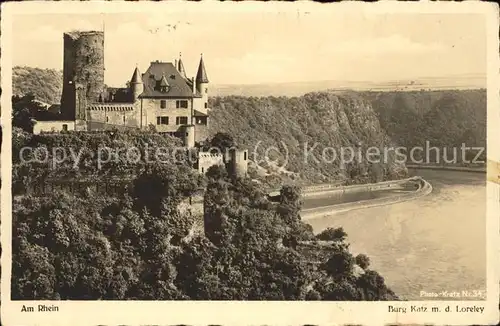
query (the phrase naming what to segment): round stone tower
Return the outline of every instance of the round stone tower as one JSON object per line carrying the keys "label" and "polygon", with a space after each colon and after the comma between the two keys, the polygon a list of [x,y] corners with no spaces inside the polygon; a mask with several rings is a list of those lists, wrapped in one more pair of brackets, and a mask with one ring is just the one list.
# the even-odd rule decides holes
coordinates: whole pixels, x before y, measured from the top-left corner
{"label": "round stone tower", "polygon": [[248,166],[248,150],[241,150],[233,149],[231,150],[230,151],[230,174],[233,176],[238,177],[242,177],[240,178],[247,176]]}
{"label": "round stone tower", "polygon": [[76,102],[75,85],[82,85],[84,89],[83,94],[85,98],[85,102],[89,104],[97,102],[101,93],[104,89],[104,32],[100,31],[73,31],[75,32],[64,33],[63,87],[61,102],[61,110],[67,119],[85,119],[85,107],[79,107]]}
{"label": "round stone tower", "polygon": [[195,146],[195,126],[193,125],[185,125],[183,129],[184,130],[183,137],[184,146],[185,146],[188,148],[194,148]]}

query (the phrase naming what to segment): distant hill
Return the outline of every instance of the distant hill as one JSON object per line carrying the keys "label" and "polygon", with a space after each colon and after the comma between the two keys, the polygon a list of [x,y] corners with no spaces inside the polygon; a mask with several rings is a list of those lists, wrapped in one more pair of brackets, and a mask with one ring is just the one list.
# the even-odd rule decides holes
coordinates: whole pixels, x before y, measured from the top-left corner
{"label": "distant hill", "polygon": [[35,97],[35,99],[49,104],[60,103],[60,99],[62,91],[62,86],[63,80],[61,71],[53,69],[44,69],[29,67],[13,67],[13,95],[23,96],[32,93]]}
{"label": "distant hill", "polygon": [[[486,76],[470,74],[438,78],[432,77],[426,77],[415,80],[397,80],[385,82],[330,80],[307,82],[264,83],[258,84],[214,84],[210,86],[211,96],[300,96],[311,92],[331,90],[336,91],[346,90],[365,91],[408,91],[456,89],[477,89],[486,87]],[[33,93],[36,99],[48,103],[59,103],[62,90],[62,71],[53,69],[44,69],[20,66],[13,68],[13,87],[14,95],[25,95],[29,92]]]}
{"label": "distant hill", "polygon": [[380,91],[393,91],[398,90],[402,91],[427,90],[464,89],[477,89],[486,87],[486,76],[471,74],[469,75],[463,75],[444,77],[440,78],[430,77],[419,78],[414,80],[397,80],[385,82],[360,81],[330,80],[307,82],[266,83],[259,84],[223,85],[224,84],[211,86],[211,94],[214,96],[228,96],[232,95],[243,96],[300,96],[310,92],[330,90]]}

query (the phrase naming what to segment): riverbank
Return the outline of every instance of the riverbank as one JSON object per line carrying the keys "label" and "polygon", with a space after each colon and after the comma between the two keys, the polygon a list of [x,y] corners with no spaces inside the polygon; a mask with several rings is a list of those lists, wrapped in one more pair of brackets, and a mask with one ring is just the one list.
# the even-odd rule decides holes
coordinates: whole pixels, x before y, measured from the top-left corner
{"label": "riverbank", "polygon": [[417,169],[439,170],[457,171],[461,172],[465,172],[486,173],[487,169],[486,167],[469,167],[453,166],[431,165],[406,164],[406,168]]}
{"label": "riverbank", "polygon": [[[402,190],[400,194],[386,197],[364,200],[320,207],[307,209],[302,209],[301,214],[303,220],[308,220],[358,209],[362,209],[394,204],[411,200],[430,194],[432,191],[432,185],[422,178],[418,177],[413,177],[407,179],[383,182],[374,184],[348,186],[341,189],[307,194],[309,197],[316,196],[324,196],[330,192],[333,196],[341,196],[348,193],[365,191],[368,192],[381,191],[387,189]],[[408,189],[408,185],[416,185],[416,189],[412,191],[403,191]]]}
{"label": "riverbank", "polygon": [[451,289],[460,289],[464,287],[464,280],[467,280],[467,288],[482,290],[486,288],[486,258],[487,220],[485,200],[487,200],[486,175],[480,173],[422,169],[410,170],[410,175],[420,176],[432,185],[432,192],[428,195],[395,204],[364,209],[358,209],[343,213],[328,214],[323,217],[309,219],[304,221],[312,226],[315,234],[319,233],[329,227],[342,227],[347,234],[351,253],[364,253],[370,257],[372,267],[383,275],[390,288],[402,298],[417,301],[430,299],[420,296],[421,289],[437,293]]}

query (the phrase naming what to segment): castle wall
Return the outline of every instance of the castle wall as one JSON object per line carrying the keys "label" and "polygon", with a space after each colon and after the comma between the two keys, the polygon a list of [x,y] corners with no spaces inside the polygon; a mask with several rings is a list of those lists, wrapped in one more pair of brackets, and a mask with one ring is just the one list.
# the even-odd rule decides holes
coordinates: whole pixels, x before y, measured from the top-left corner
{"label": "castle wall", "polygon": [[204,141],[209,137],[209,134],[208,125],[195,125],[195,142],[199,142]]}
{"label": "castle wall", "polygon": [[215,165],[224,165],[223,158],[224,157],[220,154],[203,153],[199,153],[198,168],[198,172],[203,174],[207,172],[208,168]]}
{"label": "castle wall", "polygon": [[90,32],[72,32],[64,34],[63,85],[63,89],[61,101],[62,112],[66,118],[71,119],[77,118],[81,119],[85,117],[85,108],[81,108],[75,107],[75,93],[74,84],[81,84],[84,88],[84,95],[86,103],[91,103],[96,102],[100,94],[104,88],[104,32],[92,31]]}
{"label": "castle wall", "polygon": [[59,132],[64,130],[64,126],[66,126],[67,130],[67,131],[71,131],[75,130],[75,121],[71,121],[61,120],[59,121],[37,121],[34,126],[33,129],[33,134],[39,134],[42,132]]}
{"label": "castle wall", "polygon": [[78,131],[86,131],[90,130],[85,120],[79,119],[77,119],[74,121],[75,125],[75,130]]}
{"label": "castle wall", "polygon": [[86,87],[81,84],[73,84],[75,88],[75,94],[74,92],[75,97],[74,116],[75,119],[79,119],[84,120],[86,119],[85,111],[88,103],[86,96]]}
{"label": "castle wall", "polygon": [[[182,116],[187,117],[187,124],[191,124],[192,106],[190,99],[187,99],[188,103],[188,108],[176,108],[176,99],[166,99],[166,108],[161,108],[161,103],[160,99],[141,99],[142,103],[143,119],[142,124],[143,128],[147,128],[151,124],[155,126],[158,132],[175,132],[180,131],[182,126],[176,124],[176,118]],[[157,117],[168,117],[168,125],[161,124],[157,124]],[[186,99],[178,99],[182,101]]]}
{"label": "castle wall", "polygon": [[30,194],[36,196],[46,196],[58,190],[68,192],[77,195],[83,195],[89,191],[100,194],[107,195],[122,194],[126,192],[128,187],[129,188],[133,187],[133,181],[125,179],[118,180],[114,179],[115,180],[104,180],[97,182],[94,180],[44,180],[44,182],[40,182],[29,186],[20,192],[26,194]]}
{"label": "castle wall", "polygon": [[108,103],[110,104],[94,105],[90,105],[87,110],[87,121],[92,122],[96,122],[106,124],[136,128],[140,128],[140,111],[132,103],[128,104]]}

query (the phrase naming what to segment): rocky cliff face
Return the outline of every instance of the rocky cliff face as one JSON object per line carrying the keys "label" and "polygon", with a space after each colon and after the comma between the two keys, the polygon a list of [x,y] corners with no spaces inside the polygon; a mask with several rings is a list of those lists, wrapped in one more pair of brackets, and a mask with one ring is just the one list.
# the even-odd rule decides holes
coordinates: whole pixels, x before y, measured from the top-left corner
{"label": "rocky cliff face", "polygon": [[[439,148],[447,148],[451,154],[453,148],[461,148],[463,143],[468,147],[486,147],[486,136],[487,94],[485,89],[471,90],[418,91],[406,92],[366,92],[361,95],[371,101],[374,110],[377,114],[382,127],[392,139],[397,140],[399,145],[409,148],[420,146],[425,146],[426,142]],[[466,153],[466,160],[473,160],[476,155],[477,151],[471,150]],[[483,152],[478,159],[485,160],[487,152]],[[462,157],[458,155],[457,159],[461,164]]]}
{"label": "rocky cliff face", "polygon": [[[394,161],[394,153],[389,152],[384,156],[384,148],[388,149],[394,145],[380,126],[378,119],[369,102],[355,93],[335,94],[324,92],[307,94],[301,97],[286,98],[282,97],[220,97],[212,99],[210,128],[212,133],[222,131],[231,134],[240,145],[249,149],[250,158],[260,166],[269,169],[274,165],[280,167],[283,175],[287,169],[289,178],[302,182],[328,182],[345,180],[349,183],[378,181],[402,177],[406,174],[405,166]],[[376,154],[377,148],[381,155],[379,160],[373,153],[371,159],[367,158],[367,150]],[[343,161],[340,157],[343,149],[345,156]],[[264,159],[267,150],[269,160]]]}

